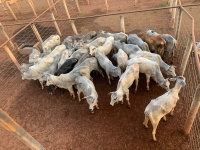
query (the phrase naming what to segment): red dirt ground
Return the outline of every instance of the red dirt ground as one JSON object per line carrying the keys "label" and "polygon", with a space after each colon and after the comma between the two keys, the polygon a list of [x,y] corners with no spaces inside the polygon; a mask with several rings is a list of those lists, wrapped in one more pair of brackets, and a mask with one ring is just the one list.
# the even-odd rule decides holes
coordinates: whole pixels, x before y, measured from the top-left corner
{"label": "red dirt ground", "polygon": [[[110,101],[110,97],[108,93],[116,90],[118,78],[115,78],[110,87],[108,84],[108,78],[103,78],[99,75],[93,76],[95,86],[99,96],[99,110],[95,110],[95,114],[92,115],[89,111],[87,102],[83,100],[79,105],[77,95],[75,101],[70,97],[68,92],[63,93],[59,88],[54,95],[49,95],[47,92],[47,88],[41,90],[40,84],[36,81],[21,80],[21,75],[17,72],[15,73],[10,73],[10,76],[5,80],[9,81],[5,85],[0,87],[0,107],[5,111],[18,123],[47,149],[56,150],[63,150],[78,149],[89,150],[93,149],[106,150],[119,150],[123,149],[128,150],[183,150],[189,150],[189,139],[182,134],[182,129],[185,119],[186,111],[184,107],[183,97],[181,96],[174,113],[174,117],[168,116],[166,121],[168,122],[160,121],[157,131],[157,136],[158,142],[153,142],[151,133],[152,129],[151,124],[149,129],[145,129],[143,125],[144,115],[144,109],[151,100],[166,92],[153,81],[150,84],[150,91],[146,91],[145,87],[146,87],[145,77],[142,73],[140,76],[139,85],[137,94],[133,93],[135,85],[130,88],[130,98],[131,108],[126,108],[126,101],[124,105],[118,104],[113,107],[109,105]],[[0,150],[25,150],[29,148],[22,143],[11,134],[0,127]],[[109,3],[115,5],[111,5],[112,11],[117,11],[118,9],[127,10],[130,5],[124,6],[121,1],[120,1],[109,0]],[[143,0],[143,2],[149,2],[144,8],[150,7],[150,1]],[[154,7],[162,2],[153,5]],[[11,68],[8,72],[12,72]],[[96,12],[89,12],[94,14]],[[3,76],[0,79],[3,80]]]}

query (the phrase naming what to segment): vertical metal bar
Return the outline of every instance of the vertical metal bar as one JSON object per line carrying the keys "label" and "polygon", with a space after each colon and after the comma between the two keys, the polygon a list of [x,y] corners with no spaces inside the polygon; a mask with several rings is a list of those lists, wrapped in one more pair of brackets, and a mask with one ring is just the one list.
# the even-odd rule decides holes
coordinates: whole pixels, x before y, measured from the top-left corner
{"label": "vertical metal bar", "polygon": [[32,9],[35,16],[36,17],[37,17],[37,13],[36,12],[33,4],[31,0],[28,0],[29,4],[30,4],[31,8]]}
{"label": "vertical metal bar", "polygon": [[53,21],[54,19],[53,23],[54,21],[54,25],[59,35],[62,36],[61,32],[56,21],[55,22],[55,17],[52,11],[51,12],[51,17]]}
{"label": "vertical metal bar", "polygon": [[106,9],[108,12],[109,8],[107,0],[105,0]]}
{"label": "vertical metal bar", "polygon": [[178,16],[176,20],[175,33],[175,37],[177,41],[178,41],[180,30],[182,19],[182,9],[180,6],[179,9]]}
{"label": "vertical metal bar", "polygon": [[74,23],[74,21],[70,21],[71,23],[71,24],[74,34],[78,35],[78,33],[76,27]]}
{"label": "vertical metal bar", "polygon": [[41,45],[43,42],[43,41],[35,25],[33,24],[32,23],[31,27],[36,37],[40,43]]}
{"label": "vertical metal bar", "polygon": [[185,134],[187,135],[189,134],[195,119],[199,109],[200,105],[200,83],[196,89],[196,91],[191,105],[187,118],[187,119],[184,126],[184,130],[183,128]]}
{"label": "vertical metal bar", "polygon": [[[3,26],[1,22],[0,23],[0,30],[6,38],[8,41],[10,39],[6,32],[5,31]],[[12,48],[14,49],[15,47],[12,41],[10,40],[9,42]]]}
{"label": "vertical metal bar", "polygon": [[34,150],[45,150],[45,148],[37,141],[26,131],[18,124],[6,113],[1,109],[0,110],[0,125],[6,129],[6,130],[10,132],[15,136],[27,146],[31,149]]}
{"label": "vertical metal bar", "polygon": [[188,63],[189,57],[190,56],[193,44],[192,38],[190,35],[186,49],[184,53],[181,65],[180,70],[180,75],[183,76],[185,72],[186,67]]}
{"label": "vertical metal bar", "polygon": [[124,17],[122,16],[120,16],[120,22],[121,32],[125,33],[125,28],[124,21]]}
{"label": "vertical metal bar", "polygon": [[78,0],[75,0],[77,8],[79,13],[81,12],[80,9],[79,3]]}
{"label": "vertical metal bar", "polygon": [[69,19],[71,18],[66,4],[65,0],[63,0],[64,7],[66,12]]}
{"label": "vertical metal bar", "polygon": [[7,53],[11,59],[17,67],[19,71],[21,71],[19,62],[17,60],[10,50],[6,44],[5,46],[3,46],[4,49]]}
{"label": "vertical metal bar", "polygon": [[18,20],[16,16],[12,10],[10,6],[8,1],[4,2],[6,3],[6,5],[14,19],[17,20]]}

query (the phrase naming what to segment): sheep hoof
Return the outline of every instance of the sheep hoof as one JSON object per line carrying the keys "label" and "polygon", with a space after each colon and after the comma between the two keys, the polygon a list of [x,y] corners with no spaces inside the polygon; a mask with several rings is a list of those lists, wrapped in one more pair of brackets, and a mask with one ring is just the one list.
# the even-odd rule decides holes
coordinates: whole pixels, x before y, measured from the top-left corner
{"label": "sheep hoof", "polygon": [[154,140],[153,138],[154,142],[158,142],[157,141],[156,137]]}
{"label": "sheep hoof", "polygon": [[150,128],[143,122],[144,127],[147,129]]}
{"label": "sheep hoof", "polygon": [[91,110],[91,114],[94,114],[94,112],[95,111]]}

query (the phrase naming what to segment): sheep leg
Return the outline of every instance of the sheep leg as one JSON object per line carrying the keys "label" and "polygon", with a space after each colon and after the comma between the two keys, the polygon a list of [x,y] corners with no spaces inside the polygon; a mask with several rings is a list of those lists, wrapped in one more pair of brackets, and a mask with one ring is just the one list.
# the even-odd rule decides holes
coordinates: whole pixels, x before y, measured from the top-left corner
{"label": "sheep leg", "polygon": [[95,105],[98,110],[99,108],[99,107],[97,103],[95,104],[97,105]]}
{"label": "sheep leg", "polygon": [[128,107],[130,107],[129,96],[129,89],[126,93],[126,98],[128,105]]}
{"label": "sheep leg", "polygon": [[154,142],[155,141],[157,141],[156,136],[155,137],[157,127],[160,120],[159,118],[159,120],[157,119],[155,120],[150,117],[150,120],[152,124],[153,128],[152,134]]}
{"label": "sheep leg", "polygon": [[40,83],[43,90],[44,88],[43,81],[40,81]]}
{"label": "sheep leg", "polygon": [[81,102],[80,95],[81,92],[78,90],[77,93],[79,101],[79,104]]}
{"label": "sheep leg", "polygon": [[171,116],[173,116],[173,113],[174,109],[173,107],[170,113]]}
{"label": "sheep leg", "polygon": [[68,86],[68,90],[70,94],[71,97],[72,95],[73,99],[75,99],[75,95],[72,87],[71,85],[69,88]]}
{"label": "sheep leg", "polygon": [[149,116],[148,118],[145,114],[145,119],[143,123],[143,124],[147,129],[148,127]]}
{"label": "sheep leg", "polygon": [[98,69],[98,71],[102,76],[103,78],[104,76],[104,75],[101,69]]}
{"label": "sheep leg", "polygon": [[106,73],[109,81],[109,85],[111,85],[109,73]]}
{"label": "sheep leg", "polygon": [[138,84],[138,79],[136,79],[135,82],[135,94],[137,92]]}
{"label": "sheep leg", "polygon": [[149,85],[150,79],[150,75],[146,74],[146,77],[147,87],[146,87],[148,91],[149,89]]}

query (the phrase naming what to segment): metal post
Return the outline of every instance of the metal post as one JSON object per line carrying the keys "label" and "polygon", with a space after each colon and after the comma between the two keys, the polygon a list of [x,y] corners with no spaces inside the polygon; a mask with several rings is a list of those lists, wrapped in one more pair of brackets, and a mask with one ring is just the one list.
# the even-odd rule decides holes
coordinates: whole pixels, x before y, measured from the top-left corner
{"label": "metal post", "polygon": [[184,126],[184,132],[187,136],[189,134],[195,119],[199,109],[200,105],[200,83],[197,88],[195,93],[194,98],[191,105],[187,118],[187,119]]}
{"label": "metal post", "polygon": [[81,12],[80,9],[79,3],[78,0],[75,0],[77,8],[79,13]]}
{"label": "metal post", "polygon": [[71,18],[66,4],[65,0],[63,0],[64,7],[66,12],[69,19]]}
{"label": "metal post", "polygon": [[74,34],[78,35],[78,33],[76,27],[74,23],[74,21],[70,21],[71,23],[71,24]]}
{"label": "metal post", "polygon": [[18,20],[16,16],[12,10],[10,6],[8,1],[4,2],[6,3],[6,5],[14,19],[17,20]]}
{"label": "metal post", "polygon": [[3,26],[1,22],[0,23],[0,30],[6,38],[8,40],[10,40],[9,42],[12,48],[14,49],[15,47],[12,41],[11,41],[9,37],[5,31]]}
{"label": "metal post", "polygon": [[125,33],[125,28],[124,21],[124,17],[122,16],[120,16],[120,22],[121,32]]}
{"label": "metal post", "polygon": [[108,4],[107,0],[105,0],[106,9],[108,12],[109,7],[108,9]]}
{"label": "metal post", "polygon": [[177,41],[178,41],[180,30],[182,19],[182,9],[183,8],[179,7],[178,15],[177,16],[175,26],[176,24],[175,29],[175,37]]}
{"label": "metal post", "polygon": [[35,16],[36,18],[37,16],[37,14],[35,10],[34,6],[32,2],[32,0],[28,0],[29,4],[30,4],[31,8],[32,9]]}
{"label": "metal post", "polygon": [[10,50],[6,44],[5,46],[3,46],[4,49],[7,53],[11,59],[17,67],[19,71],[21,71],[19,62],[17,60]]}
{"label": "metal post", "polygon": [[188,41],[186,49],[184,53],[181,65],[180,70],[180,75],[183,76],[185,72],[186,67],[189,59],[190,54],[191,54],[193,43],[192,37],[190,36]]}
{"label": "metal post", "polygon": [[15,136],[27,146],[31,149],[34,150],[45,150],[45,148],[37,141],[26,131],[18,124],[6,113],[1,109],[0,110],[0,125],[8,131],[12,133]]}
{"label": "metal post", "polygon": [[31,24],[31,27],[36,37],[40,43],[41,45],[43,42],[43,41],[35,25],[33,24]]}
{"label": "metal post", "polygon": [[51,12],[51,17],[53,21],[54,19],[53,23],[54,21],[54,25],[59,35],[62,36],[61,32],[56,21],[55,22],[55,17],[52,11]]}

